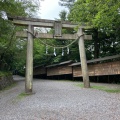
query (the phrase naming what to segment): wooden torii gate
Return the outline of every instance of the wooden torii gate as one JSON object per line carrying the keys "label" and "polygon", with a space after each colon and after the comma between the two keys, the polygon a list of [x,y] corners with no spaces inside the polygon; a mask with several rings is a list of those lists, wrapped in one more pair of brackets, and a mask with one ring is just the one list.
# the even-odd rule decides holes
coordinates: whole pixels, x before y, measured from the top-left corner
{"label": "wooden torii gate", "polygon": [[79,43],[78,41],[80,56],[82,72],[83,79],[84,85],[85,88],[89,88],[90,86],[89,78],[88,73],[86,58],[85,48],[84,43],[84,39],[89,40],[93,39],[91,35],[84,35],[83,33],[83,29],[87,27],[85,26],[80,26],[78,30],[77,34],[62,34],[61,30],[63,29],[61,28],[74,28],[78,26],[77,24],[73,24],[69,22],[58,21],[42,19],[31,18],[21,17],[13,17],[9,16],[8,19],[14,21],[12,22],[16,25],[23,26],[27,26],[28,28],[28,32],[26,31],[18,32],[17,31],[16,36],[20,37],[24,37],[28,38],[27,43],[27,50],[26,67],[26,71],[25,88],[25,92],[29,94],[32,94],[33,92],[32,87],[33,89],[33,41],[34,27],[42,27],[53,28],[55,29],[55,33],[54,34],[42,33],[38,33],[37,38],[49,38],[54,39],[52,38],[58,39],[73,40],[78,38],[79,36]]}

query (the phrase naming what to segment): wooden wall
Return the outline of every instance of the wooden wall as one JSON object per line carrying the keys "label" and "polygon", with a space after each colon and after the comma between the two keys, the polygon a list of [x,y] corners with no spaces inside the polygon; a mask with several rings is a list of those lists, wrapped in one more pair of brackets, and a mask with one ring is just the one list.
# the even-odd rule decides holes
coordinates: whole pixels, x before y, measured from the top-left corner
{"label": "wooden wall", "polygon": [[37,67],[39,68],[35,68],[33,71],[33,75],[39,75],[46,74],[46,68],[44,67]]}
{"label": "wooden wall", "polygon": [[[120,61],[114,61],[114,62],[100,63],[98,64],[88,65],[89,76],[94,76],[109,75],[115,75],[120,74]],[[81,67],[79,66],[73,66],[73,77],[81,77],[82,75]]]}
{"label": "wooden wall", "polygon": [[[70,74],[74,76],[72,77],[81,77],[82,75],[81,67],[79,66],[72,66],[74,67],[68,66],[71,64],[66,64],[62,65],[56,66],[46,68],[44,67],[39,67],[35,68],[33,73],[35,74],[33,75],[43,75],[47,74],[47,76],[53,76],[62,75],[66,75]],[[89,76],[95,76],[110,75],[120,75],[120,61],[116,61],[112,62],[103,63],[95,64],[90,64],[92,65],[88,64],[88,66]]]}
{"label": "wooden wall", "polygon": [[47,68],[47,76],[61,75],[70,74],[72,74],[72,67],[68,66],[68,64],[63,65],[59,66],[58,66]]}

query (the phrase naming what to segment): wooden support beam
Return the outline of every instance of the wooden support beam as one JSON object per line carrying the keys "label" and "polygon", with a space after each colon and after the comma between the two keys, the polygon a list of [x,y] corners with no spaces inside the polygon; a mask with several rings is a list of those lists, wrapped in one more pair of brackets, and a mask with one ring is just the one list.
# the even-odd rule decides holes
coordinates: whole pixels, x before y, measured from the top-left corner
{"label": "wooden support beam", "polygon": [[[38,33],[36,37],[42,39],[46,39],[44,38],[49,39],[55,39],[68,40],[73,40],[78,38],[78,35],[76,34],[62,34],[62,36],[60,37],[54,37],[53,34],[45,33]],[[19,37],[27,38],[27,31],[19,31],[21,32],[16,32],[16,36]],[[92,35],[84,35],[84,39],[87,40],[92,40]]]}
{"label": "wooden support beam", "polygon": [[[55,22],[54,20],[37,19],[33,18],[17,17],[10,17],[9,15],[8,19],[14,21],[12,22],[16,25],[23,26],[28,26],[28,32],[20,32],[16,34],[16,36],[23,37],[24,37],[28,38],[27,45],[27,51],[26,68],[26,76],[25,87],[26,93],[32,93],[32,88],[33,82],[32,84],[33,76],[33,39],[34,29],[32,28],[37,27],[39,27],[54,28]],[[84,43],[84,39],[91,40],[93,36],[85,35],[81,37],[80,36],[79,42],[79,46],[81,62],[84,85],[86,88],[90,87],[89,80],[88,72],[87,67],[85,51]],[[42,38],[46,38],[65,39],[69,40],[73,39],[77,39],[78,37],[79,36],[83,34],[82,29],[83,28],[90,28],[90,27],[83,25],[85,26],[80,26],[80,28],[78,32],[78,36],[77,34],[72,35],[70,34],[63,34],[62,36],[57,35],[57,37],[52,37],[55,35],[43,33],[39,33],[36,37],[41,39]],[[61,28],[65,28],[74,29],[76,27],[78,27],[78,24],[73,24],[69,22],[63,22],[62,20],[61,24]],[[60,33],[59,31],[58,33]]]}
{"label": "wooden support beam", "polygon": [[[99,62],[107,60],[110,60],[119,59],[120,57],[119,53],[118,55],[111,56],[103,57],[105,58],[100,58],[89,60],[88,59],[87,63],[92,63]],[[81,62],[76,62],[78,63],[74,63],[69,66],[80,66],[81,64]]]}
{"label": "wooden support beam", "polygon": [[[44,27],[53,28],[54,26],[55,20],[40,19],[33,18],[19,17],[14,17],[8,16],[8,19],[14,21],[12,22],[16,25],[25,26],[31,25],[35,27]],[[62,24],[62,28],[70,28],[68,29],[73,28],[74,28],[78,26],[78,24],[74,24],[70,22],[66,21],[62,21],[61,24]],[[92,28],[90,26],[82,25],[84,26],[80,26],[80,28]],[[60,22],[59,19],[58,22]]]}
{"label": "wooden support beam", "polygon": [[[26,72],[25,87],[25,92],[28,94],[32,94],[32,89],[33,85],[32,80],[33,82],[33,36],[29,33],[28,33],[27,48],[26,64]],[[29,25],[28,28],[28,32],[29,30],[32,34],[33,32],[33,26]]]}
{"label": "wooden support beam", "polygon": [[[35,27],[40,27],[53,28],[54,26],[54,21],[50,22],[49,21],[47,22],[42,21],[44,22],[39,21],[41,22],[37,21],[31,21],[19,20],[13,19],[13,23],[16,25],[23,26],[27,26],[29,24]],[[64,23],[63,21],[62,26],[62,28],[73,28],[77,27],[77,25],[68,23]],[[80,26],[83,28],[85,28],[85,26]]]}
{"label": "wooden support beam", "polygon": [[82,28],[79,28],[78,31],[78,36],[81,36],[78,42],[80,55],[81,64],[82,72],[83,80],[85,89],[86,88],[90,88],[90,84],[89,80],[88,71],[86,57],[85,48],[84,41],[84,37],[80,35],[84,34],[83,33],[83,32]]}

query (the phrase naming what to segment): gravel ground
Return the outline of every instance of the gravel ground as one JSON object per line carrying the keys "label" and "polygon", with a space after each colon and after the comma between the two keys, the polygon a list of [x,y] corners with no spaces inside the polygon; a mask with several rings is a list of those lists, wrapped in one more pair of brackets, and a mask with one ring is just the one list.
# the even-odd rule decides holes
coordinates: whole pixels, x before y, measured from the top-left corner
{"label": "gravel ground", "polygon": [[[0,92],[0,120],[120,120],[120,93],[108,93],[103,91],[92,89],[78,88],[80,87],[76,86],[79,82],[61,81],[45,80],[41,80],[35,79],[33,83],[34,83],[33,87],[36,94],[24,97],[20,99],[18,96],[23,92],[24,92],[24,78],[21,78],[17,76],[13,76],[18,82],[18,84],[14,87],[9,90],[7,90]],[[104,85],[115,87],[120,87],[119,85],[110,85],[106,84]]]}

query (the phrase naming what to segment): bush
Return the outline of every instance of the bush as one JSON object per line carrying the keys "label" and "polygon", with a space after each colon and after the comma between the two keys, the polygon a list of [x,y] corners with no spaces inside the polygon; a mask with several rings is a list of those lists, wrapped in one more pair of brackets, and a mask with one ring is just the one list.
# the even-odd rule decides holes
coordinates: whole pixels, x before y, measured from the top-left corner
{"label": "bush", "polygon": [[12,75],[12,73],[8,71],[0,71],[0,77]]}

